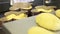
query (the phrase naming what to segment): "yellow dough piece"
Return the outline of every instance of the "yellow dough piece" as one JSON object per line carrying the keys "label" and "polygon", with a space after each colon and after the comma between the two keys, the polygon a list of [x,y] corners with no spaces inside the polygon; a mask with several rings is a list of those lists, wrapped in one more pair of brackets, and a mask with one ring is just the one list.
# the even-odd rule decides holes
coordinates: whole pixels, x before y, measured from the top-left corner
{"label": "yellow dough piece", "polygon": [[34,12],[38,12],[42,11],[43,12],[47,10],[44,9],[48,6],[43,6],[45,5],[41,6],[36,6],[35,9],[36,11]]}
{"label": "yellow dough piece", "polygon": [[43,12],[48,13],[54,11],[54,9],[48,9],[50,10],[44,9],[33,9],[32,12]]}
{"label": "yellow dough piece", "polygon": [[57,15],[60,19],[60,9],[56,10],[55,15],[56,13],[56,17]]}
{"label": "yellow dough piece", "polygon": [[54,9],[48,9],[50,10],[46,9],[37,9],[36,8],[37,12],[41,12],[40,11],[48,13],[54,11]]}
{"label": "yellow dough piece", "polygon": [[54,11],[55,6],[37,6],[34,8],[38,11],[35,12],[43,11],[41,12],[46,12],[46,13]]}
{"label": "yellow dough piece", "polygon": [[55,6],[48,6],[44,9],[48,11],[43,11],[46,12],[51,12],[55,10],[53,9],[57,7]]}
{"label": "yellow dough piece", "polygon": [[47,10],[42,12],[49,13],[53,11],[55,10],[53,9],[48,9],[50,10],[46,9]]}
{"label": "yellow dough piece", "polygon": [[12,5],[9,9],[10,10],[15,10],[19,9],[19,4],[21,3],[16,3]]}
{"label": "yellow dough piece", "polygon": [[9,20],[6,19],[6,17],[2,17],[1,19],[0,17],[0,21],[4,22]]}
{"label": "yellow dough piece", "polygon": [[25,8],[23,7],[20,9],[26,9],[27,10],[32,8],[32,6],[28,7]]}
{"label": "yellow dough piece", "polygon": [[42,9],[35,9],[38,11],[46,12],[48,10]]}
{"label": "yellow dough piece", "polygon": [[25,9],[28,10],[32,8],[31,3],[21,3],[20,6],[21,9]]}
{"label": "yellow dough piece", "polygon": [[13,18],[16,19],[22,19],[27,17],[27,15],[23,13],[20,14]]}
{"label": "yellow dough piece", "polygon": [[60,19],[58,18],[54,15],[50,13],[42,13],[36,16],[36,23],[45,28],[48,29],[56,31],[56,30],[60,30]]}
{"label": "yellow dough piece", "polygon": [[20,9],[24,9],[28,10],[32,8],[31,3],[16,3],[11,7],[10,6],[9,10],[15,10]]}
{"label": "yellow dough piece", "polygon": [[28,34],[57,34],[53,32],[52,32],[40,27],[36,26],[33,27],[28,30]]}
{"label": "yellow dough piece", "polygon": [[7,15],[6,18],[8,20],[10,20],[14,18],[15,17],[17,16],[14,14],[9,14],[11,15]]}
{"label": "yellow dough piece", "polygon": [[3,14],[6,16],[12,14],[17,14],[17,12],[15,11],[9,11]]}
{"label": "yellow dough piece", "polygon": [[36,6],[35,9],[42,9],[40,8],[46,9],[48,7],[44,5],[41,6]]}
{"label": "yellow dough piece", "polygon": [[10,10],[18,10],[20,8],[13,6],[8,9]]}
{"label": "yellow dough piece", "polygon": [[31,12],[40,12],[42,11],[37,11],[37,9],[32,9]]}

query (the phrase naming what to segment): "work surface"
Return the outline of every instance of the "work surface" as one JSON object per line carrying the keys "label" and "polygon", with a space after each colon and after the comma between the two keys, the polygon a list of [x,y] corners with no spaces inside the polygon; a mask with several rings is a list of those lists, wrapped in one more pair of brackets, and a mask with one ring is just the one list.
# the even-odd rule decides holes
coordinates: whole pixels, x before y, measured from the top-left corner
{"label": "work surface", "polygon": [[36,25],[35,22],[35,18],[33,17],[34,18],[30,17],[25,19],[24,19],[11,22],[3,24],[5,28],[3,29],[7,29],[5,31],[9,30],[8,31],[10,32],[6,34],[27,34],[28,29],[31,27]]}
{"label": "work surface", "polygon": [[[32,27],[32,26],[36,26],[35,20],[35,16],[27,18],[26,19],[18,20],[11,22],[5,23],[3,24],[4,28],[3,30],[7,33],[5,34],[27,34],[28,33],[28,29]],[[60,32],[55,32],[58,34],[60,34]],[[47,32],[47,34],[48,34],[48,33]]]}
{"label": "work surface", "polygon": [[5,33],[1,28],[0,30],[0,34],[5,34]]}

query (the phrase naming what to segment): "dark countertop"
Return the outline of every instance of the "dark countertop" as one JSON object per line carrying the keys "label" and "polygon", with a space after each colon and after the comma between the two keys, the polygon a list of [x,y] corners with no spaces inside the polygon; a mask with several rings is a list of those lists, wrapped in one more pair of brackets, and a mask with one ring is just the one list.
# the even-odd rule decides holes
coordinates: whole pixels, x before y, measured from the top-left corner
{"label": "dark countertop", "polygon": [[0,30],[0,34],[5,34],[5,33],[1,28]]}

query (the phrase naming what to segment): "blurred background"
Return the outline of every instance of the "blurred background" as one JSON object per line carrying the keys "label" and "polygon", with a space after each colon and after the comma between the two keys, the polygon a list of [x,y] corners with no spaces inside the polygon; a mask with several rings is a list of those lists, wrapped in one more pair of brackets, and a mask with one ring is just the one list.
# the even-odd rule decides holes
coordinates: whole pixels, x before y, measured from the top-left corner
{"label": "blurred background", "polygon": [[[51,3],[47,4],[44,3],[45,0],[34,0],[33,4],[34,6],[39,5],[43,5],[43,3],[46,5],[53,5],[58,7],[59,9],[60,7],[60,3],[59,5],[60,0],[51,0]],[[10,6],[10,0],[0,0],[0,12],[3,12],[8,10]]]}

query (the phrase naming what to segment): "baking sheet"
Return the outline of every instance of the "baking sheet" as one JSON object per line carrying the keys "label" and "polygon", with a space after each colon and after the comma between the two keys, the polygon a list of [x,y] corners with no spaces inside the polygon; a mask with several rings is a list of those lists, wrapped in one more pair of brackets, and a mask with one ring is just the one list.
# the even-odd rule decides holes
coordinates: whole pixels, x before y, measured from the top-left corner
{"label": "baking sheet", "polygon": [[35,20],[35,16],[34,16],[32,17],[31,17],[24,19],[11,22],[5,23],[3,24],[4,28],[3,30],[7,33],[5,34],[27,34],[28,29],[32,27],[32,26],[36,26]]}

